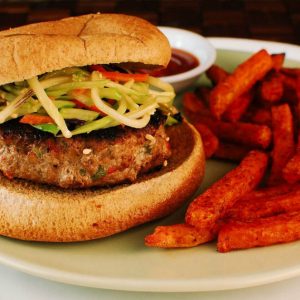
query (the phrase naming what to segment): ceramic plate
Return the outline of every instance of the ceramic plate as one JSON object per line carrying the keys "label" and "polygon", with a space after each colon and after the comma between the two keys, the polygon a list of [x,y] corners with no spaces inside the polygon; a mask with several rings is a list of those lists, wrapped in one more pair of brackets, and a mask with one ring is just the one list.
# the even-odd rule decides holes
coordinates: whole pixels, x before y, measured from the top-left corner
{"label": "ceramic plate", "polygon": [[[69,244],[56,244],[25,242],[0,237],[0,262],[28,273],[45,278],[67,283],[85,286],[120,290],[143,291],[163,291],[168,292],[187,291],[203,291],[232,289],[253,286],[273,282],[300,275],[300,242],[226,253],[222,255],[216,251],[216,244],[212,243],[189,249],[169,250],[154,249],[145,247],[143,243],[144,236],[152,232],[157,224],[171,224],[183,220],[184,208],[171,217],[139,227],[117,235],[97,241]],[[300,66],[300,47],[286,44],[239,39],[217,38],[210,38],[211,43],[218,49],[217,63],[230,70],[254,51],[264,48],[268,49],[271,53],[286,52],[288,60],[287,64],[291,66]],[[230,169],[234,165],[218,161],[209,161],[207,164],[205,181],[200,189],[204,189]]]}

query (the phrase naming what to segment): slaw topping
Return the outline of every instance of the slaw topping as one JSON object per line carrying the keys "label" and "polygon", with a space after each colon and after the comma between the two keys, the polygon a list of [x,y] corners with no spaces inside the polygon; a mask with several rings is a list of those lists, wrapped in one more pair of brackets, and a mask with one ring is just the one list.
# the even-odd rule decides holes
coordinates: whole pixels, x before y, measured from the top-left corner
{"label": "slaw topping", "polygon": [[146,126],[157,109],[162,111],[169,116],[176,112],[173,103],[175,96],[174,90],[171,85],[149,75],[141,74],[122,73],[111,70],[107,71],[105,67],[100,65],[87,68],[74,67],[52,72],[20,82],[12,83],[0,86],[0,124],[15,118],[21,118],[19,122],[29,124],[40,130],[68,138],[78,134],[88,133],[92,131],[122,125],[137,128],[142,128]]}

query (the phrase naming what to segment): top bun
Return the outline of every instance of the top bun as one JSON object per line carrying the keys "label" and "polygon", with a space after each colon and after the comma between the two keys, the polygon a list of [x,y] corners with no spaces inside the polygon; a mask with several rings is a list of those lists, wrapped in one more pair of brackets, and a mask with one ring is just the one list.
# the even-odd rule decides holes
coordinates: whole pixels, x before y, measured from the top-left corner
{"label": "top bun", "polygon": [[167,39],[155,26],[144,20],[136,17],[119,14],[91,14],[77,17],[71,17],[56,21],[39,23],[18,27],[0,32],[0,51],[1,55],[0,66],[0,85],[12,82],[24,80],[44,73],[62,69],[67,67],[114,63],[137,63],[154,67],[162,67],[167,65],[171,56],[171,49]]}

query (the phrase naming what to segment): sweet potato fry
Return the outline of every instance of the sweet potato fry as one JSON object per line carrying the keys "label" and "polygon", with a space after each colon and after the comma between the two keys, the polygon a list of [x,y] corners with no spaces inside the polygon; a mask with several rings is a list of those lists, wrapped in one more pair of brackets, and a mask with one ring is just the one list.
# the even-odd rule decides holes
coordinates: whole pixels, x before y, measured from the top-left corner
{"label": "sweet potato fry", "polygon": [[284,168],[282,174],[283,172],[283,177],[288,183],[292,184],[297,182],[300,181],[300,132],[298,135],[298,140],[297,145],[296,152],[288,162]]}
{"label": "sweet potato fry", "polygon": [[244,115],[248,108],[253,98],[253,93],[249,92],[243,94],[235,99],[233,101],[223,115],[224,119],[230,122],[235,122],[239,120]]}
{"label": "sweet potato fry", "polygon": [[154,233],[151,234],[145,237],[145,245],[152,247],[169,248],[178,248],[193,247],[205,243],[214,239],[217,235],[213,231],[197,229],[191,225],[185,224],[176,224],[174,225],[164,226],[160,226],[156,227]]}
{"label": "sweet potato fry", "polygon": [[271,103],[269,102],[273,103],[281,100],[282,96],[283,96],[284,88],[282,80],[282,76],[279,73],[273,72],[267,75],[265,79],[261,82],[260,91],[260,100],[264,102]]}
{"label": "sweet potato fry", "polygon": [[211,114],[209,110],[204,104],[199,97],[197,97],[194,93],[188,92],[184,94],[183,99],[183,111],[186,117],[193,123],[198,122],[201,118],[201,116],[210,116]]}
{"label": "sweet potato fry", "polygon": [[189,111],[194,113],[198,113],[206,109],[205,105],[203,103],[200,98],[195,95],[194,93],[190,92],[185,92],[183,96],[183,107],[184,111]]}
{"label": "sweet potato fry", "polygon": [[257,186],[261,180],[265,172],[267,164],[268,158],[267,154],[259,151],[251,151],[242,161],[237,167],[228,173],[222,178],[216,182],[202,194],[195,199],[188,207],[185,218],[186,223],[201,229],[212,229],[217,221],[224,216],[227,210],[234,205],[234,203]]}
{"label": "sweet potato fry", "polygon": [[244,199],[239,200],[233,207],[229,209],[225,217],[227,219],[233,220],[246,221],[260,218],[273,216],[278,214],[296,211],[300,211],[300,188],[298,185],[298,189],[284,194],[276,195],[269,197],[260,197],[248,199],[247,203]]}
{"label": "sweet potato fry", "polygon": [[294,77],[299,76],[300,76],[300,68],[290,68],[284,67],[286,68],[283,68],[280,70],[283,74]]}
{"label": "sweet potato fry", "polygon": [[[235,99],[225,112],[224,115],[224,120],[229,120],[227,121],[233,122],[238,121],[241,117],[246,111],[249,106],[251,101],[253,97],[253,93],[248,92],[244,94],[243,94]],[[207,76],[214,84],[215,85],[226,79],[229,74],[228,72],[227,72],[219,66],[217,65],[213,65],[206,73]]]}
{"label": "sweet potato fry", "polygon": [[299,128],[300,126],[300,75],[296,78],[295,91],[297,99],[295,104],[294,105],[294,112],[296,119],[297,117],[297,121],[296,123]]}
{"label": "sweet potato fry", "polygon": [[293,120],[292,114],[290,108],[288,104],[284,104],[277,106],[273,106],[271,109],[272,116],[273,138],[273,149],[271,154],[272,160],[270,175],[268,182],[269,185],[274,185],[282,182],[282,171],[285,166],[289,160],[293,155],[295,151]]}
{"label": "sweet potato fry", "polygon": [[259,199],[263,201],[267,198],[281,195],[295,191],[296,191],[300,190],[300,185],[296,184],[290,184],[285,183],[275,186],[266,187],[254,190],[250,192],[240,199],[238,202],[243,202],[245,203],[258,200]]}
{"label": "sweet potato fry", "polygon": [[[284,90],[283,99],[284,99],[290,103],[296,120],[295,119],[296,126],[300,127],[300,69],[289,69],[285,68],[281,70],[281,75],[283,79]],[[290,72],[290,75],[286,75],[289,74]]]}
{"label": "sweet potato fry", "polygon": [[282,81],[284,89],[283,94],[283,99],[284,99],[290,103],[297,103],[298,99],[297,90],[297,76],[290,76],[282,72],[282,69],[281,71]]}
{"label": "sweet potato fry", "polygon": [[273,66],[273,62],[270,55],[268,54],[266,50],[261,50],[253,55],[247,60],[238,66],[231,75],[227,76],[227,78],[219,83],[212,91],[210,97],[210,108],[213,115],[219,120],[222,115],[228,108],[235,99],[249,90],[256,82],[264,77],[267,72],[271,70]]}
{"label": "sweet potato fry", "polygon": [[[246,111],[249,106],[251,101],[253,97],[253,93],[248,92],[244,94],[243,94],[235,99],[225,112],[224,115],[224,120],[227,120],[233,122],[238,121],[241,117]],[[219,66],[215,65],[213,65],[206,73],[207,76],[214,84],[215,85],[226,79],[229,74],[228,72],[227,72]]]}
{"label": "sweet potato fry", "polygon": [[218,237],[217,248],[219,252],[226,252],[238,249],[244,249],[281,243],[286,243],[300,239],[300,212],[293,212],[256,220],[249,222],[242,222],[236,221],[230,222],[222,226],[219,232]]}
{"label": "sweet potato fry", "polygon": [[213,65],[206,71],[206,75],[213,83],[215,85],[226,79],[229,74],[229,73],[219,66],[217,65]]}
{"label": "sweet potato fry", "polygon": [[239,162],[248,154],[251,149],[248,148],[244,146],[229,143],[219,142],[219,145],[217,149],[214,153],[213,157],[220,159],[229,160],[235,162]]}
{"label": "sweet potato fry", "polygon": [[254,111],[250,113],[248,117],[250,120],[250,122],[252,122],[256,124],[265,125],[271,128],[272,122],[271,110],[267,108],[258,108],[254,110]]}
{"label": "sweet potato fry", "polygon": [[[294,79],[294,82],[292,94],[292,95],[289,96],[294,100],[290,101],[291,108],[294,118],[294,122],[295,128],[300,128],[300,73],[298,77],[297,75]],[[289,100],[288,98],[287,100]]]}
{"label": "sweet potato fry", "polygon": [[239,144],[244,145],[250,148],[260,148],[265,149],[271,144],[272,134],[270,128],[264,125],[258,125],[249,123],[239,122],[232,123],[228,122],[220,121],[210,118],[206,116],[201,116],[201,122],[209,127],[218,138],[225,141]]}
{"label": "sweet potato fry", "polygon": [[299,181],[300,181],[300,153],[298,152],[290,159],[285,167],[284,166],[283,173],[283,178],[289,183],[295,183]]}
{"label": "sweet potato fry", "polygon": [[194,124],[195,128],[197,129],[201,136],[203,142],[204,150],[206,158],[209,158],[214,154],[218,147],[219,143],[219,141],[215,134],[205,125],[199,122]]}
{"label": "sweet potato fry", "polygon": [[207,117],[207,118],[211,118],[211,115],[209,110],[207,109],[205,109],[199,112],[192,112],[186,109],[184,110],[184,114],[191,123],[194,124],[200,122],[201,122],[202,118]]}
{"label": "sweet potato fry", "polygon": [[273,69],[277,71],[279,71],[283,66],[285,58],[285,53],[279,53],[275,54],[272,54],[271,56],[273,63]]}
{"label": "sweet potato fry", "polygon": [[[300,88],[298,89],[299,91],[297,97],[297,99],[295,103],[291,105],[291,107],[292,113],[294,117],[294,124],[295,128],[300,128]],[[300,76],[299,78],[299,88],[300,86]]]}

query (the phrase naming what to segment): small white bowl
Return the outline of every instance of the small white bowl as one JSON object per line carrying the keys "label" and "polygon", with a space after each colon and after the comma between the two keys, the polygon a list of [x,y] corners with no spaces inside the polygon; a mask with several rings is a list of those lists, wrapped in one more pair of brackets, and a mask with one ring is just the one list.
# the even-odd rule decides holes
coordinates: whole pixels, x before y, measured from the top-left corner
{"label": "small white bowl", "polygon": [[175,75],[169,76],[161,77],[162,80],[171,84],[174,88],[176,92],[182,91],[188,87],[193,85],[198,79],[202,73],[206,71],[215,61],[216,57],[216,50],[208,40],[202,36],[196,33],[187,30],[170,27],[160,26],[162,27],[158,27],[165,35],[168,39],[172,48],[180,49],[188,52],[195,56],[199,60],[200,64],[196,67],[186,72]]}

